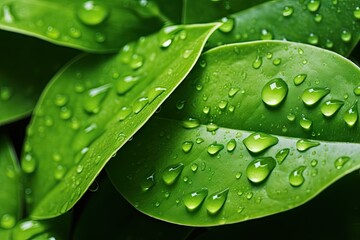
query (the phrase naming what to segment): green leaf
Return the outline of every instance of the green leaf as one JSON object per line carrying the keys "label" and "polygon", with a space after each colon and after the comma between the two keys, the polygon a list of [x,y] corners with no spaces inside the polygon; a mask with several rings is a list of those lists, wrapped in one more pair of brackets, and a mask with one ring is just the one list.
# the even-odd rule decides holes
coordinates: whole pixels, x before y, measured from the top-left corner
{"label": "green leaf", "polygon": [[225,1],[221,0],[185,0],[184,5],[183,22],[186,23],[211,22],[226,16],[233,13],[246,9],[269,0],[250,0],[252,1],[244,0],[229,0]]}
{"label": "green leaf", "polygon": [[176,24],[180,24],[181,22],[183,5],[183,0],[172,0],[170,5],[168,0],[153,0],[157,5],[160,11],[172,22]]}
{"label": "green leaf", "polygon": [[14,121],[29,115],[33,109],[42,91],[46,84],[53,75],[61,66],[75,55],[76,51],[55,46],[51,44],[32,38],[4,31],[0,31],[0,36],[2,44],[0,48],[3,57],[0,60],[0,125]]}
{"label": "green leaf", "polygon": [[[183,83],[162,106],[162,111],[147,123],[128,145],[124,146],[107,168],[111,178],[120,192],[141,211],[155,217],[179,224],[205,226],[238,222],[273,214],[293,208],[308,201],[336,180],[360,167],[360,140],[357,101],[360,97],[352,91],[359,88],[360,70],[357,66],[335,53],[307,45],[297,43],[274,41],[259,41],[250,43],[228,45],[213,49],[204,54],[197,65]],[[334,100],[341,101],[340,108],[330,116],[323,116],[330,112],[328,102]],[[311,88],[317,90],[310,94],[310,99],[319,99],[313,106],[307,106],[303,101],[310,103],[308,93]],[[171,193],[167,200],[163,196],[164,191]],[[328,95],[322,96],[320,90],[326,91]],[[305,80],[299,85],[299,76]],[[349,112],[354,119],[350,122]]]}
{"label": "green leaf", "polygon": [[222,44],[237,42],[243,42],[257,40],[269,40],[274,39],[281,40],[285,39],[289,41],[308,43],[335,51],[343,55],[349,55],[351,51],[360,40],[360,19],[355,16],[355,11],[360,5],[357,1],[302,1],[283,0],[279,1],[271,1],[229,16],[223,20],[224,24],[212,37],[209,41],[209,47],[213,47]]}
{"label": "green leaf", "polygon": [[[89,194],[90,198],[85,206],[84,211],[81,215],[79,220],[75,227],[74,239],[102,239],[105,233],[113,239],[152,239],[156,240],[167,239],[174,239],[183,240],[192,230],[192,228],[171,224],[151,218],[141,213],[134,208],[118,193],[109,180],[106,177],[99,182],[92,191],[97,191]],[[100,212],[99,210],[99,206],[103,206]]]}
{"label": "green leaf", "polygon": [[92,1],[74,0],[6,0],[0,3],[0,29],[12,31],[40,38],[50,42],[87,51],[92,52],[109,52],[118,50],[125,44],[142,36],[153,32],[159,29],[163,23],[153,11],[153,8],[134,0],[123,0],[119,1],[113,0]]}
{"label": "green leaf", "polygon": [[38,105],[28,130],[28,135],[22,160],[22,168],[28,175],[29,188],[33,190],[29,200],[30,213],[33,218],[47,218],[56,216],[70,209],[87,189],[109,159],[148,119],[186,76],[197,60],[208,37],[220,24],[209,24],[186,26],[173,26],[163,29],[160,33],[141,39],[137,42],[127,45],[116,55],[105,56],[84,55],[79,57],[57,74],[44,92]]}
{"label": "green leaf", "polygon": [[[2,185],[0,192],[0,237],[4,234],[6,235],[7,230],[13,228],[19,219],[22,214],[22,190],[22,178],[20,170],[14,150],[10,142],[3,135],[0,139],[0,181]],[[1,239],[6,239],[2,237]]]}

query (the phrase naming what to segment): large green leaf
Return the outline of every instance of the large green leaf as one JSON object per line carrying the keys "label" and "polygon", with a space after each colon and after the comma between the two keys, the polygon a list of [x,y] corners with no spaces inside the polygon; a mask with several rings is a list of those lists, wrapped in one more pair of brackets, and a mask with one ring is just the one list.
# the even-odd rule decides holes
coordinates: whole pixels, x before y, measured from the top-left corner
{"label": "large green leaf", "polygon": [[273,39],[307,43],[330,49],[344,55],[349,55],[351,51],[358,42],[360,38],[360,18],[357,10],[360,6],[360,1],[316,1],[302,0],[298,1],[287,0],[271,1],[232,15],[222,20],[226,23],[215,33],[209,41],[209,47],[227,43],[252,41],[255,40],[269,40]]}
{"label": "large green leaf", "polygon": [[0,49],[3,57],[0,60],[0,125],[10,122],[29,115],[33,109],[44,87],[49,80],[62,65],[73,57],[77,51],[55,46],[37,39],[8,32],[0,31],[1,44]]}
{"label": "large green leaf", "polygon": [[2,136],[0,139],[0,180],[1,184],[0,197],[0,233],[1,239],[6,239],[4,236],[8,234],[7,230],[13,228],[22,215],[22,196],[22,178],[20,169],[18,165],[16,156],[12,146],[8,140]]}
{"label": "large green leaf", "polygon": [[[96,188],[91,191],[98,189],[96,192],[89,194],[90,199],[87,202],[77,224],[75,226],[74,239],[102,239],[105,233],[113,239],[146,239],[150,240],[173,239],[183,240],[192,230],[192,228],[167,223],[149,217],[141,213],[134,208],[118,193],[109,180],[107,178],[99,180],[99,185],[95,185]],[[100,211],[99,206],[102,206]]]}
{"label": "large green leaf", "polygon": [[58,44],[93,52],[106,52],[118,50],[127,43],[136,39],[141,36],[158,30],[162,24],[162,20],[157,15],[158,11],[154,11],[154,5],[149,6],[145,3],[134,0],[109,0],[95,1],[73,0],[5,0],[0,3],[0,29],[3,29],[33,36]]}
{"label": "large green leaf", "polygon": [[28,186],[32,193],[27,198],[31,216],[35,218],[46,218],[58,215],[70,209],[85,191],[109,159],[147,120],[185,77],[196,62],[208,37],[220,24],[213,24],[173,26],[164,29],[159,33],[125,46],[119,54],[110,56],[92,55],[80,56],[55,76],[45,91],[41,98],[29,127],[22,160],[22,168],[28,175]]}
{"label": "large green leaf", "polygon": [[269,0],[218,0],[184,0],[184,5],[183,22],[186,23],[211,22],[226,16],[233,13],[246,9]]}
{"label": "large green leaf", "polygon": [[[335,53],[307,45],[297,43],[274,41],[259,41],[250,43],[228,45],[213,49],[202,56],[198,65],[162,107],[162,111],[150,120],[131,142],[123,147],[107,168],[112,180],[123,195],[140,210],[152,216],[180,224],[197,225],[214,225],[237,222],[281,212],[301,205],[312,198],[336,180],[360,167],[360,140],[357,101],[359,97],[360,70],[357,66]],[[170,198],[164,198],[163,192],[169,192]]]}

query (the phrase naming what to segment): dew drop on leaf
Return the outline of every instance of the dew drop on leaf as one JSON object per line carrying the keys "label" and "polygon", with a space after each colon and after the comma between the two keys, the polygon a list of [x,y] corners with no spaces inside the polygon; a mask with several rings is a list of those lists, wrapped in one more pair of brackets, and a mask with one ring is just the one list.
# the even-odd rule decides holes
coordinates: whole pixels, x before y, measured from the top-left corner
{"label": "dew drop on leaf", "polygon": [[134,70],[140,69],[144,64],[144,59],[141,55],[135,54],[133,54],[131,58],[130,63],[129,63],[131,68]]}
{"label": "dew drop on leaf", "polygon": [[348,31],[347,30],[343,30],[341,34],[341,37],[342,41],[346,42],[350,42],[352,38],[352,34]]}
{"label": "dew drop on leaf", "polygon": [[305,179],[303,175],[303,173],[306,168],[305,166],[301,166],[299,167],[298,167],[291,172],[289,176],[289,181],[290,185],[294,187],[298,187],[302,185],[304,183]]}
{"label": "dew drop on leaf", "polygon": [[140,185],[141,185],[142,192],[143,191],[147,191],[155,185],[155,173],[153,173],[148,176],[144,178]]}
{"label": "dew drop on leaf", "polygon": [[59,165],[56,166],[54,173],[54,178],[57,180],[61,180],[65,175],[65,174],[67,171],[65,167],[59,164]]}
{"label": "dew drop on leaf", "polygon": [[184,167],[185,166],[181,163],[178,164],[172,165],[171,165],[166,168],[165,169],[163,172],[162,178],[165,184],[170,185],[174,184],[179,177]]}
{"label": "dew drop on leaf", "polygon": [[198,168],[198,165],[195,163],[194,162],[191,166],[191,170],[194,172],[196,172]]}
{"label": "dew drop on leaf", "polygon": [[318,44],[319,42],[319,38],[316,34],[312,33],[310,33],[308,37],[308,43],[314,45]]}
{"label": "dew drop on leaf", "polygon": [[24,158],[22,162],[21,163],[21,167],[24,172],[29,174],[30,173],[34,172],[36,168],[36,161],[33,156],[29,153],[27,153]]}
{"label": "dew drop on leaf", "polygon": [[247,177],[251,182],[256,183],[260,183],[264,181],[270,174],[275,167],[276,165],[276,161],[271,157],[261,157],[263,158],[258,158],[250,162],[246,170]]}
{"label": "dew drop on leaf", "polygon": [[312,126],[313,122],[309,119],[303,115],[300,120],[299,123],[301,127],[305,130],[310,130]]}
{"label": "dew drop on leaf", "polygon": [[212,132],[213,132],[219,129],[219,126],[217,124],[213,123],[210,123],[206,126],[207,130],[207,131]]}
{"label": "dew drop on leaf", "polygon": [[199,208],[205,199],[208,194],[208,190],[205,188],[203,188],[200,190],[189,193],[186,195],[184,197],[183,201],[185,206],[187,210],[191,212],[194,211]]}
{"label": "dew drop on leaf", "polygon": [[247,200],[251,200],[253,196],[253,193],[251,192],[247,192],[245,195],[245,196]]}
{"label": "dew drop on leaf", "polygon": [[160,87],[154,87],[156,88],[151,88],[148,93],[149,104],[150,103],[152,102],[164,92],[166,91],[166,88]]}
{"label": "dew drop on leaf", "polygon": [[106,84],[95,88],[93,88],[86,92],[84,96],[83,105],[84,110],[88,113],[91,114],[95,114],[99,112],[100,110],[101,105],[107,95],[109,91],[112,86],[111,84]]}
{"label": "dew drop on leaf", "polygon": [[285,160],[288,155],[290,151],[290,149],[288,148],[284,148],[277,152],[275,157],[278,163],[278,164],[282,164],[284,160]]}
{"label": "dew drop on leaf", "polygon": [[311,162],[311,166],[314,167],[316,167],[318,163],[319,162],[315,159],[314,158]]}
{"label": "dew drop on leaf", "polygon": [[356,96],[360,96],[360,85],[356,87],[355,87],[353,91]]}
{"label": "dew drop on leaf", "polygon": [[286,96],[288,91],[288,87],[285,81],[280,78],[275,78],[266,83],[262,90],[261,95],[263,102],[267,105],[273,107],[278,105],[284,100]]}
{"label": "dew drop on leaf", "polygon": [[58,39],[60,36],[60,31],[55,28],[51,26],[48,26],[46,33],[47,36],[52,39]]}
{"label": "dew drop on leaf", "polygon": [[231,88],[228,93],[229,98],[230,97],[233,97],[237,94],[240,89],[238,88]]}
{"label": "dew drop on leaf", "polygon": [[61,94],[57,94],[55,97],[55,98],[54,102],[56,106],[61,107],[65,105],[68,101],[68,97],[65,95]]}
{"label": "dew drop on leaf", "polygon": [[284,17],[288,17],[292,15],[294,11],[294,8],[291,6],[285,6],[283,9],[282,14]]}
{"label": "dew drop on leaf", "polygon": [[[13,23],[15,20],[14,13],[13,15],[12,9],[12,5],[4,4],[2,7],[2,14],[1,13],[0,15],[2,15],[2,18],[6,23]],[[355,14],[354,15],[355,17]]]}
{"label": "dew drop on leaf", "polygon": [[266,29],[262,29],[261,32],[261,34],[260,39],[263,40],[272,40],[273,38],[273,36],[271,32]]}
{"label": "dew drop on leaf", "polygon": [[182,126],[187,129],[191,129],[196,128],[200,126],[200,121],[198,119],[194,118],[189,118],[183,121],[182,122]]}
{"label": "dew drop on leaf", "polygon": [[253,153],[258,153],[278,143],[278,138],[272,136],[264,133],[252,133],[252,134],[245,138],[243,141],[244,144],[249,151]]}
{"label": "dew drop on leaf", "polygon": [[209,214],[217,214],[223,207],[226,201],[229,189],[226,189],[224,190],[213,194],[208,197],[205,203],[206,208]]}
{"label": "dew drop on leaf", "polygon": [[310,0],[307,5],[307,9],[311,12],[315,12],[319,10],[321,3],[320,5],[320,0]]}
{"label": "dew drop on leaf", "polygon": [[228,152],[231,152],[235,150],[237,144],[235,139],[232,139],[227,143],[226,148]]}
{"label": "dew drop on leaf", "polygon": [[317,102],[331,92],[329,88],[322,88],[312,87],[314,88],[309,88],[304,90],[301,97],[302,101],[308,106],[311,106],[317,103]]}
{"label": "dew drop on leaf", "polygon": [[336,169],[341,169],[350,159],[350,158],[346,156],[342,156],[342,157],[337,158],[334,163]]}
{"label": "dew drop on leaf", "polygon": [[81,31],[73,27],[69,29],[69,34],[72,38],[77,39],[81,37]]}
{"label": "dew drop on leaf", "polygon": [[186,141],[182,143],[182,150],[186,153],[190,152],[193,146],[193,142],[191,141]]}
{"label": "dew drop on leaf", "polygon": [[209,106],[205,106],[203,109],[203,113],[205,114],[209,114],[211,108]]}
{"label": "dew drop on leaf", "polygon": [[224,145],[223,144],[213,143],[214,144],[210,144],[207,149],[207,151],[210,155],[214,155],[220,152],[224,147]]}
{"label": "dew drop on leaf", "polygon": [[219,109],[223,110],[224,109],[225,109],[228,104],[228,102],[224,100],[221,100],[218,105]]}
{"label": "dew drop on leaf", "polygon": [[258,56],[257,56],[252,65],[253,68],[255,69],[259,69],[261,67],[262,63],[262,57]]}
{"label": "dew drop on leaf", "polygon": [[104,22],[107,18],[109,14],[109,11],[107,7],[99,2],[90,1],[86,1],[78,8],[76,13],[78,18],[82,23],[86,25],[93,26],[98,25]]}
{"label": "dew drop on leaf", "polygon": [[10,229],[14,227],[16,223],[16,218],[11,214],[6,213],[2,215],[0,221],[0,227],[4,229]]}
{"label": "dew drop on leaf", "polygon": [[314,20],[315,22],[319,22],[318,23],[322,21],[323,17],[321,14],[317,13],[316,15],[315,13]]}
{"label": "dew drop on leaf", "polygon": [[300,74],[296,76],[295,77],[293,80],[294,84],[297,86],[301,84],[306,80],[307,76],[307,74]]}
{"label": "dew drop on leaf", "polygon": [[145,107],[149,102],[148,98],[147,97],[143,97],[138,99],[133,103],[133,112],[136,114],[140,113]]}
{"label": "dew drop on leaf", "polygon": [[124,120],[132,113],[132,109],[125,106],[121,108],[117,114],[117,118],[119,121],[123,121]]}
{"label": "dew drop on leaf", "polygon": [[119,95],[122,95],[126,93],[130,90],[139,82],[140,78],[140,76],[129,75],[121,77],[118,81],[117,80],[115,86],[116,90]]}
{"label": "dew drop on leaf", "polygon": [[324,116],[329,117],[333,116],[344,104],[344,102],[340,100],[338,100],[332,99],[334,100],[329,100],[325,102],[321,105],[321,111]]}
{"label": "dew drop on leaf", "polygon": [[358,8],[357,6],[353,12],[353,16],[357,19],[359,20],[360,18],[360,8],[358,5]]}
{"label": "dew drop on leaf", "polygon": [[277,66],[281,64],[281,58],[275,58],[272,63],[273,63],[273,65]]}
{"label": "dew drop on leaf", "polygon": [[320,143],[318,142],[308,140],[304,139],[301,139],[297,141],[296,146],[297,150],[301,152],[303,152],[309,149],[320,145]]}
{"label": "dew drop on leaf", "polygon": [[223,22],[223,25],[220,26],[219,30],[224,33],[228,33],[232,31],[234,29],[235,25],[235,20],[233,18],[229,18],[225,17],[220,20]]}
{"label": "dew drop on leaf", "polygon": [[296,117],[295,114],[291,113],[290,112],[287,116],[287,119],[291,122],[295,121]]}
{"label": "dew drop on leaf", "polygon": [[349,127],[353,127],[356,123],[358,120],[358,107],[357,100],[345,113],[343,118],[345,122]]}

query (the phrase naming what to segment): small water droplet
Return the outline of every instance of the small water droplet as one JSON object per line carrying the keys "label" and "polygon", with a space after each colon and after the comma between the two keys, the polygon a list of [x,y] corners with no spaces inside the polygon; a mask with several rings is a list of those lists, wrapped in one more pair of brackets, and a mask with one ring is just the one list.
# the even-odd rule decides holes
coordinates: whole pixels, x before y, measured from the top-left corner
{"label": "small water droplet", "polygon": [[358,119],[358,113],[357,100],[345,113],[343,117],[343,118],[345,122],[349,127],[353,127],[356,123]]}
{"label": "small water droplet", "polygon": [[56,106],[61,107],[65,105],[68,101],[68,97],[65,95],[61,94],[57,94],[55,97],[55,98],[54,102]]}
{"label": "small water droplet", "polygon": [[290,185],[294,187],[298,187],[302,185],[303,184],[305,180],[303,176],[303,173],[306,168],[305,166],[301,166],[299,167],[298,167],[290,173],[289,177],[289,181]]}
{"label": "small water droplet", "polygon": [[300,74],[296,76],[295,77],[293,80],[294,84],[297,86],[301,84],[306,80],[307,76],[307,74]]}
{"label": "small water droplet", "polygon": [[306,130],[310,130],[312,126],[313,122],[309,119],[303,115],[300,120],[299,123],[302,128]]}
{"label": "small water droplet", "polygon": [[275,58],[272,63],[273,63],[273,65],[277,66],[281,64],[281,58]]}
{"label": "small water droplet", "polygon": [[315,12],[319,10],[321,3],[320,5],[320,0],[310,0],[307,5],[307,9],[311,12]]}
{"label": "small water droplet", "polygon": [[10,229],[14,227],[16,223],[16,218],[11,214],[6,213],[2,215],[0,221],[0,227],[4,229]]}
{"label": "small water droplet", "polygon": [[155,173],[151,173],[149,176],[145,177],[143,181],[141,183],[141,187],[142,191],[147,191],[155,185]]}
{"label": "small water droplet", "polygon": [[271,32],[266,29],[262,29],[261,32],[261,34],[260,39],[263,40],[272,40],[273,38],[273,36]]}
{"label": "small water droplet", "polygon": [[272,136],[264,133],[253,133],[247,137],[243,140],[243,142],[248,150],[253,153],[258,153],[278,143],[278,138]]}
{"label": "small water droplet", "polygon": [[347,30],[343,30],[341,34],[341,37],[342,41],[346,42],[350,42],[352,38],[352,36],[351,32],[350,32]]}
{"label": "small water droplet", "polygon": [[295,121],[296,117],[296,115],[292,113],[290,113],[287,115],[287,119],[292,122]]}
{"label": "small water droplet", "polygon": [[308,43],[309,43],[313,45],[315,45],[319,43],[319,38],[316,34],[312,33],[310,33],[308,37]]}
{"label": "small water droplet", "polygon": [[253,68],[255,69],[259,69],[261,67],[262,63],[262,57],[258,56],[257,56],[252,65]]}
{"label": "small water droplet", "polygon": [[221,19],[222,23],[224,23],[220,26],[219,30],[224,33],[228,33],[232,31],[235,27],[235,20],[233,18],[229,18],[225,17]]}
{"label": "small water droplet", "polygon": [[205,203],[206,208],[209,214],[217,214],[223,207],[226,201],[229,189],[226,189],[224,190],[213,194],[208,197]]}
{"label": "small water droplet", "polygon": [[329,100],[325,102],[321,105],[321,111],[324,116],[329,117],[333,116],[344,104],[344,102],[340,100],[338,100],[332,99],[334,100]]}
{"label": "small water droplet", "polygon": [[77,16],[82,23],[86,25],[93,26],[98,25],[104,22],[108,16],[109,15],[109,11],[107,7],[99,2],[89,1],[85,1],[77,10]]}
{"label": "small water droplet", "polygon": [[231,88],[228,93],[229,98],[230,97],[233,97],[237,94],[240,89],[238,88]]}
{"label": "small water droplet", "polygon": [[148,95],[149,103],[151,103],[164,92],[166,91],[166,88],[160,87],[156,87],[151,89],[150,88]]}
{"label": "small water droplet", "polygon": [[187,129],[191,129],[196,128],[200,126],[200,121],[198,119],[194,118],[189,118],[183,121],[182,122],[182,126]]}
{"label": "small water droplet", "polygon": [[51,26],[48,26],[46,33],[46,35],[50,38],[54,39],[58,39],[60,37],[60,33],[59,30],[58,30],[55,28]]}
{"label": "small water droplet", "polygon": [[224,145],[223,144],[219,144],[215,142],[215,143],[209,145],[207,149],[207,152],[211,155],[215,155],[221,151],[224,147]]}
{"label": "small water droplet", "polygon": [[311,162],[311,166],[314,167],[316,167],[318,163],[319,162],[315,159],[314,158]]}
{"label": "small water droplet", "polygon": [[182,143],[182,150],[186,153],[190,152],[193,146],[193,142],[191,141],[186,141]]}
{"label": "small water droplet", "polygon": [[320,143],[318,142],[308,140],[304,139],[301,139],[297,141],[296,146],[297,150],[301,152],[303,152],[309,149],[320,145]]}
{"label": "small water droplet", "polygon": [[202,59],[199,61],[200,67],[205,68],[207,64],[207,63],[205,59]]}
{"label": "small water droplet", "polygon": [[61,165],[57,165],[54,172],[54,177],[56,180],[60,180],[64,178],[63,177],[65,176],[65,174],[67,171],[65,167]]}
{"label": "small water droplet", "polygon": [[323,17],[321,14],[317,13],[316,15],[315,13],[314,20],[315,22],[319,22],[318,23],[322,21]]}
{"label": "small water droplet", "polygon": [[81,31],[76,28],[72,27],[69,29],[69,35],[73,38],[77,39],[81,37]]}
{"label": "small water droplet", "polygon": [[89,90],[84,97],[83,106],[85,111],[90,114],[95,114],[99,112],[100,111],[100,107],[102,103],[107,95],[109,91],[112,86],[111,84],[107,84],[100,86]]}
{"label": "small water droplet", "polygon": [[284,100],[286,96],[288,91],[288,87],[285,81],[280,78],[275,78],[266,83],[262,90],[261,96],[264,103],[269,106],[273,107],[278,105]]}
{"label": "small water droplet", "polygon": [[249,163],[246,170],[247,177],[251,182],[255,183],[259,183],[264,181],[270,174],[275,167],[276,165],[276,161],[271,157],[261,157],[263,158],[258,158]]}
{"label": "small water droplet", "polygon": [[356,96],[360,96],[360,85],[356,87],[355,87],[353,91]]}
{"label": "small water droplet", "polygon": [[116,82],[115,86],[116,90],[119,95],[122,95],[126,93],[134,87],[139,81],[141,77],[139,76],[128,75],[122,77]]}
{"label": "small water droplet", "polygon": [[284,17],[288,17],[292,15],[294,11],[294,8],[291,6],[285,6],[282,11],[282,14]]}
{"label": "small water droplet", "polygon": [[327,39],[325,43],[325,47],[329,49],[331,49],[332,48],[334,44],[333,43],[330,39]]}
{"label": "small water droplet", "polygon": [[29,174],[34,172],[36,168],[36,161],[33,156],[29,153],[27,153],[23,159],[23,161],[21,163],[21,167],[24,172]]}
{"label": "small water droplet", "polygon": [[184,167],[185,166],[181,163],[178,164],[172,165],[171,165],[166,168],[163,172],[162,178],[165,184],[170,185],[174,184],[179,177]]}
{"label": "small water droplet", "polygon": [[144,65],[144,59],[141,55],[135,54],[133,54],[131,58],[130,65],[130,67],[134,70],[136,70],[140,68]]}
{"label": "small water droplet", "polygon": [[149,102],[148,98],[147,97],[143,97],[141,98],[140,98],[136,101],[133,103],[133,112],[136,114],[140,113],[145,107]]}
{"label": "small water droplet", "polygon": [[223,110],[224,109],[225,109],[228,104],[228,102],[224,100],[220,101],[218,105],[219,109]]}
{"label": "small water droplet", "polygon": [[357,19],[359,20],[360,18],[360,7],[358,7],[360,6],[356,7],[353,13],[353,16]]}
{"label": "small water droplet", "polygon": [[245,196],[247,200],[251,200],[253,196],[253,193],[251,192],[247,192],[245,195]]}
{"label": "small water droplet", "polygon": [[82,166],[84,165],[79,164],[76,169],[77,173],[81,173],[82,172],[84,167]]}
{"label": "small water droplet", "polygon": [[194,172],[196,172],[198,168],[198,165],[195,163],[194,162],[191,166],[191,170]]}
{"label": "small water droplet", "polygon": [[207,188],[202,188],[201,190],[195,191],[185,195],[183,200],[184,202],[184,204],[187,210],[191,212],[194,211],[199,208],[205,199],[208,194],[208,192]]}
{"label": "small water droplet", "polygon": [[236,140],[234,139],[232,139],[227,143],[226,148],[228,152],[230,152],[234,151],[237,145]]}
{"label": "small water droplet", "polygon": [[219,129],[219,126],[217,124],[213,123],[210,123],[206,126],[207,130],[207,131],[212,132],[213,132]]}
{"label": "small water droplet", "polygon": [[278,164],[282,164],[284,160],[285,160],[288,155],[290,151],[290,149],[288,148],[284,148],[277,152],[275,157],[278,162]]}
{"label": "small water droplet", "polygon": [[242,174],[243,173],[240,172],[236,173],[235,177],[236,179],[240,179],[242,175]]}
{"label": "small water droplet", "polygon": [[196,85],[196,90],[199,91],[201,91],[203,89],[203,85],[199,84]]}
{"label": "small water droplet", "polygon": [[191,49],[187,49],[189,50],[185,50],[183,54],[183,58],[187,59],[187,58],[191,57],[190,56],[193,52],[193,50]]}
{"label": "small water droplet", "polygon": [[205,141],[203,140],[205,139],[199,138],[197,138],[196,141],[197,144],[199,144]]}
{"label": "small water droplet", "polygon": [[2,86],[4,87],[0,87],[0,99],[4,101],[6,101],[10,99],[13,94],[13,93],[10,87]]}
{"label": "small water droplet", "polygon": [[317,102],[331,92],[329,88],[321,88],[313,87],[315,88],[311,88],[305,89],[303,93],[302,94],[301,98],[303,101],[307,106],[311,106],[317,103]]}
{"label": "small water droplet", "polygon": [[334,163],[336,169],[341,169],[350,159],[350,158],[346,156],[342,156],[342,157],[337,158]]}
{"label": "small water droplet", "polygon": [[117,118],[119,121],[123,121],[124,120],[132,113],[132,109],[125,106],[121,108],[117,114]]}
{"label": "small water droplet", "polygon": [[211,108],[209,106],[205,106],[203,109],[203,113],[205,114],[209,114]]}

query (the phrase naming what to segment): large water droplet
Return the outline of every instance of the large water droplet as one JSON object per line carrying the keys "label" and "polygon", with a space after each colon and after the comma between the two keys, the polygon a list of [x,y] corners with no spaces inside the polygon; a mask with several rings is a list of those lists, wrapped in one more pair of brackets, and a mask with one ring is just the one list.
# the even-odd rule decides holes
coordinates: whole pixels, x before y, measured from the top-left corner
{"label": "large water droplet", "polygon": [[219,109],[224,110],[228,104],[228,102],[224,100],[221,100],[218,105]]}
{"label": "large water droplet", "polygon": [[165,183],[165,184],[170,185],[174,184],[179,177],[184,167],[185,166],[181,163],[178,164],[172,165],[171,165],[166,168],[163,172],[162,178]]}
{"label": "large water droplet", "polygon": [[296,117],[297,116],[293,113],[289,113],[287,116],[287,119],[292,122],[295,121]]}
{"label": "large water droplet", "polygon": [[305,166],[302,166],[298,167],[290,173],[289,178],[289,182],[293,187],[297,187],[301,186],[304,182],[305,180],[303,176],[303,173],[306,168]]}
{"label": "large water droplet", "polygon": [[231,152],[235,150],[237,144],[235,139],[231,139],[227,144],[226,147],[228,152]]}
{"label": "large water droplet", "polygon": [[29,153],[27,153],[23,159],[23,161],[21,163],[22,170],[26,173],[29,173],[27,174],[34,172],[36,168],[36,161],[33,156]]}
{"label": "large water droplet", "polygon": [[211,107],[207,106],[206,105],[203,109],[203,113],[205,114],[209,114],[209,113],[211,109]]}
{"label": "large water droplet", "polygon": [[358,87],[355,87],[353,91],[356,96],[360,96],[360,86],[356,86]]}
{"label": "large water droplet", "polygon": [[208,197],[205,203],[206,208],[209,214],[216,214],[221,210],[224,205],[226,201],[229,189],[226,189],[222,191],[217,193],[215,193],[213,194]]}
{"label": "large water droplet", "polygon": [[320,143],[318,142],[308,140],[304,139],[301,139],[297,141],[296,146],[298,151],[303,152],[309,149],[320,145]]}
{"label": "large water droplet", "polygon": [[12,214],[8,214],[6,213],[2,215],[0,221],[0,227],[4,229],[10,229],[14,227],[16,223],[16,219]]}
{"label": "large water droplet", "polygon": [[206,126],[207,130],[207,131],[212,132],[213,132],[219,129],[219,126],[217,124],[213,123],[210,123]]}
{"label": "large water droplet", "polygon": [[220,152],[224,147],[224,145],[223,144],[213,143],[214,144],[210,144],[207,149],[207,151],[210,155],[214,155]]}
{"label": "large water droplet", "polygon": [[84,97],[83,106],[85,111],[91,114],[95,114],[99,112],[101,104],[104,100],[109,91],[109,89],[113,86],[110,84],[106,84],[96,88],[90,89],[86,94]]}
{"label": "large water droplet", "polygon": [[124,107],[123,106],[117,114],[117,118],[119,121],[123,121],[124,120],[132,113],[132,109],[125,106]]}
{"label": "large water droplet", "polygon": [[350,107],[345,113],[343,118],[345,122],[349,127],[353,127],[356,123],[358,119],[358,112],[357,101],[356,101],[353,106]]}
{"label": "large water droplet", "polygon": [[123,95],[124,94],[130,90],[138,83],[139,83],[140,77],[140,76],[127,75],[122,77],[116,82],[115,86],[116,90],[119,95]]}
{"label": "large water droplet", "polygon": [[200,126],[200,121],[198,119],[194,118],[189,118],[183,121],[182,122],[182,126],[187,129],[191,129],[196,128]]}
{"label": "large water droplet", "polygon": [[243,140],[243,142],[248,150],[253,153],[258,153],[278,143],[278,138],[272,136],[264,133],[253,133],[247,137]]}
{"label": "large water droplet", "polygon": [[193,146],[193,142],[191,141],[186,141],[184,142],[183,142],[182,146],[182,150],[186,153],[190,152]]}
{"label": "large water droplet", "polygon": [[258,56],[257,56],[252,65],[253,68],[255,69],[259,69],[261,67],[262,63],[262,57]]}
{"label": "large water droplet", "polygon": [[292,15],[294,11],[294,8],[290,6],[285,6],[283,9],[282,14],[284,17],[288,17]]}
{"label": "large water droplet", "polygon": [[150,103],[151,103],[164,92],[166,91],[166,88],[160,87],[157,87],[150,89],[148,93],[149,104]]}
{"label": "large water droplet", "polygon": [[302,94],[301,98],[306,105],[311,106],[317,103],[317,102],[331,92],[329,88],[320,88],[314,87],[312,88],[305,89],[303,93]]}
{"label": "large water droplet", "polygon": [[311,12],[315,12],[319,10],[320,6],[320,0],[310,0],[307,5],[307,9]]}
{"label": "large water droplet", "polygon": [[220,20],[223,22],[223,25],[220,26],[219,30],[224,33],[228,33],[232,31],[234,29],[235,25],[235,20],[233,18],[229,18],[225,17]]}
{"label": "large water droplet", "polygon": [[199,208],[205,199],[208,194],[208,192],[207,188],[202,188],[201,190],[192,192],[186,195],[185,196],[183,202],[184,200],[184,204],[187,210],[191,212],[194,211]]}
{"label": "large water droplet", "polygon": [[271,106],[276,106],[280,104],[285,98],[287,94],[288,90],[288,87],[285,81],[280,78],[275,78],[266,83],[262,90],[261,97],[262,95],[262,99],[266,105]]}
{"label": "large water droplet", "polygon": [[360,18],[360,7],[358,7],[360,6],[356,7],[353,13],[354,17],[359,20]]}
{"label": "large water droplet", "polygon": [[282,149],[278,152],[277,153],[275,157],[278,162],[278,164],[282,164],[284,160],[285,160],[288,155],[290,151],[290,149],[288,148],[284,148],[286,149]]}
{"label": "large water droplet", "polygon": [[300,74],[296,76],[295,77],[293,80],[294,84],[297,86],[303,83],[307,77],[307,74]]}
{"label": "large water droplet", "polygon": [[350,42],[352,38],[352,36],[351,32],[350,32],[347,30],[343,30],[341,34],[341,37],[342,41],[346,42]]}
{"label": "large water droplet", "polygon": [[258,158],[249,163],[248,167],[247,165],[246,173],[249,180],[254,183],[259,183],[265,180],[270,174],[275,167],[276,165],[276,161],[271,157],[261,157],[263,158]]}
{"label": "large water droplet", "polygon": [[228,93],[229,98],[230,97],[234,97],[236,94],[240,89],[238,88],[231,88]]}
{"label": "large water droplet", "polygon": [[302,128],[306,130],[310,130],[312,126],[313,122],[309,119],[303,115],[300,120],[299,123]]}
{"label": "large water droplet", "polygon": [[337,158],[334,163],[336,169],[341,169],[350,159],[350,158],[346,156],[342,156],[342,157]]}
{"label": "large water droplet", "polygon": [[142,192],[143,191],[147,191],[155,185],[155,173],[152,173],[143,180],[140,185],[141,185]]}
{"label": "large water droplet", "polygon": [[100,2],[89,1],[85,1],[77,10],[77,16],[82,23],[86,25],[93,26],[98,25],[104,22],[108,16],[109,15],[109,11],[107,7]]}
{"label": "large water droplet", "polygon": [[325,102],[324,102],[321,107],[321,111],[324,116],[329,117],[333,116],[344,104],[344,102],[340,100],[329,100]]}

